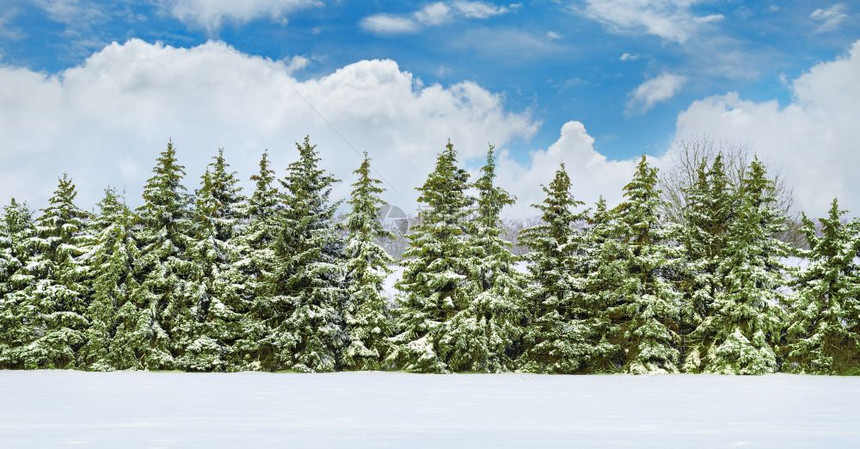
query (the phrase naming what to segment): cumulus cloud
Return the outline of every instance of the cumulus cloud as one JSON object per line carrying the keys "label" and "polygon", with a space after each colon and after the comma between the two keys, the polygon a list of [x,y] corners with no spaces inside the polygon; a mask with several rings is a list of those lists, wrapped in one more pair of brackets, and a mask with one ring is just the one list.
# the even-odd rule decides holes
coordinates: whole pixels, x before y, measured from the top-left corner
{"label": "cumulus cloud", "polygon": [[824,213],[830,200],[837,195],[842,206],[850,209],[853,215],[860,215],[860,177],[855,173],[860,163],[860,129],[857,125],[860,108],[860,42],[858,40],[845,56],[833,61],[818,64],[792,82],[793,101],[783,107],[776,100],[760,102],[743,99],[736,93],[710,97],[695,102],[678,117],[677,136],[706,134],[748,145],[762,158],[783,173],[789,185],[793,186],[798,208],[819,216]]}
{"label": "cumulus cloud", "polygon": [[819,23],[818,30],[820,32],[832,31],[836,29],[849,18],[845,4],[838,3],[828,8],[822,9],[820,8],[813,11],[810,16],[813,20]]}
{"label": "cumulus cloud", "polygon": [[415,33],[426,27],[438,26],[450,22],[456,18],[477,19],[485,19],[507,13],[517,8],[517,4],[506,6],[499,6],[479,1],[454,1],[452,2],[437,2],[426,4],[419,9],[409,14],[390,14],[384,13],[376,14],[365,17],[361,20],[360,25],[365,30],[379,34],[402,34]]}
{"label": "cumulus cloud", "polygon": [[179,20],[205,29],[210,32],[216,31],[226,22],[246,23],[250,21],[262,18],[269,18],[273,20],[286,20],[286,14],[300,9],[323,5],[319,0],[168,0],[160,0],[163,8]]}
{"label": "cumulus cloud", "polygon": [[630,95],[630,99],[627,104],[627,112],[632,113],[637,112],[641,113],[650,109],[656,104],[667,100],[673,97],[679,92],[686,81],[685,77],[676,74],[668,73],[664,73],[656,77],[648,80],[637,87]]}
{"label": "cumulus cloud", "polygon": [[267,147],[280,175],[295,155],[294,143],[308,134],[319,146],[325,167],[343,180],[334,196],[345,197],[360,157],[328,126],[329,122],[358,150],[368,150],[379,172],[393,187],[385,199],[408,209],[415,208],[416,188],[423,181],[448,138],[452,138],[464,161],[480,161],[490,140],[502,149],[513,140],[529,139],[539,125],[527,114],[506,111],[502,97],[471,82],[424,86],[391,60],[358,61],[321,77],[299,82],[290,73],[302,64],[300,59],[273,60],[246,55],[222,43],[213,42],[187,49],[131,40],[123,44],[111,44],[87,59],[83,64],[53,76],[7,65],[0,69],[0,202],[16,196],[42,208],[55,185],[52,180],[66,170],[77,182],[82,206],[95,204],[107,184],[127,189],[129,204],[138,205],[141,189],[159,152],[163,150],[168,139],[172,138],[187,169],[186,187],[195,188],[207,162],[219,147],[224,147],[228,159],[245,180],[255,172],[260,153]]}
{"label": "cumulus cloud", "polygon": [[558,139],[546,149],[531,151],[527,164],[521,164],[515,161],[506,153],[502,153],[498,162],[499,184],[517,196],[518,202],[504,213],[511,217],[526,217],[539,215],[530,205],[541,202],[545,196],[538,184],[548,185],[562,162],[572,179],[572,191],[575,197],[586,202],[586,207],[590,207],[602,195],[610,205],[616,205],[621,199],[623,186],[629,182],[635,169],[636,160],[611,160],[594,149],[594,138],[588,134],[584,124],[578,121],[569,121],[563,125]]}
{"label": "cumulus cloud", "polygon": [[698,16],[692,10],[693,5],[707,0],[587,0],[583,11],[585,16],[601,23],[613,32],[622,33],[644,33],[657,36],[665,40],[683,44],[691,37],[700,31],[706,24],[720,21],[724,19],[723,15],[717,14]]}

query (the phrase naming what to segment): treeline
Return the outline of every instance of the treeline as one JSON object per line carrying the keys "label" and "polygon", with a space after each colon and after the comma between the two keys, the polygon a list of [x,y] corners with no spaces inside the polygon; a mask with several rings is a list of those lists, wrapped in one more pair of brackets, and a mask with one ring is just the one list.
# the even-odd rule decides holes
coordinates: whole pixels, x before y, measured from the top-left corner
{"label": "treeline", "polygon": [[[143,205],[132,211],[115,190],[107,189],[95,215],[75,206],[75,184],[64,174],[49,204],[37,217],[23,204],[14,200],[4,208],[0,242],[0,369],[31,369],[242,371],[403,370],[417,372],[658,373],[854,373],[860,365],[860,224],[845,221],[835,199],[826,219],[801,221],[809,250],[793,248],[778,239],[786,221],[763,163],[753,159],[740,173],[728,173],[722,155],[703,161],[682,193],[682,207],[674,220],[665,220],[656,170],[642,157],[619,205],[610,209],[602,199],[589,209],[576,198],[563,164],[544,188],[540,224],[523,230],[518,241],[529,249],[522,264],[505,239],[499,213],[515,199],[497,184],[492,146],[478,178],[472,183],[449,142],[419,192],[420,212],[410,232],[393,304],[382,289],[395,262],[378,243],[390,236],[378,219],[382,184],[371,176],[367,154],[355,173],[346,220],[334,219],[340,203],[329,198],[336,179],[320,168],[318,150],[307,138],[297,145],[298,157],[278,180],[264,152],[250,197],[244,196],[221,151],[213,158],[193,195],[183,189],[184,172],[171,142],[160,155],[143,191]],[[782,265],[788,255],[806,260],[800,269]]]}

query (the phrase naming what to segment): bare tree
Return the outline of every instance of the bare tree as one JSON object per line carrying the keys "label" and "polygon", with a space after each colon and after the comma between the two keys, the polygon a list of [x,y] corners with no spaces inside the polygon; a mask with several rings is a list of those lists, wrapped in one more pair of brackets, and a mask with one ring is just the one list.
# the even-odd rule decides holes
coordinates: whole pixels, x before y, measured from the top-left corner
{"label": "bare tree", "polygon": [[[722,155],[724,166],[733,188],[737,189],[754,154],[746,145],[724,140],[718,140],[708,136],[694,136],[681,138],[672,153],[668,167],[664,168],[660,177],[660,186],[664,201],[664,217],[671,222],[683,224],[683,211],[687,201],[687,191],[695,182],[697,171],[702,164],[710,166],[717,155]],[[768,166],[768,172],[774,182],[775,192],[779,207],[787,219],[785,232],[780,236],[782,240],[795,245],[802,244],[803,240],[798,232],[799,216],[793,209],[793,192],[777,170]]]}

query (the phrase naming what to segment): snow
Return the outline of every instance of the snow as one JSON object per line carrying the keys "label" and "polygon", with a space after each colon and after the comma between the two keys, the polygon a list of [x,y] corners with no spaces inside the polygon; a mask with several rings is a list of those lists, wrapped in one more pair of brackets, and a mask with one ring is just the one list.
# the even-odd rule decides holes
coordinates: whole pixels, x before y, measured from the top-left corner
{"label": "snow", "polygon": [[783,448],[860,447],[860,430],[855,412],[860,396],[860,378],[775,375],[756,377],[693,375],[649,376],[425,375],[394,373],[278,374],[251,373],[223,374],[154,373],[138,372],[92,373],[65,371],[0,371],[0,448],[52,448],[57,447],[122,448],[443,447],[581,447],[598,448],[633,447],[730,447]]}

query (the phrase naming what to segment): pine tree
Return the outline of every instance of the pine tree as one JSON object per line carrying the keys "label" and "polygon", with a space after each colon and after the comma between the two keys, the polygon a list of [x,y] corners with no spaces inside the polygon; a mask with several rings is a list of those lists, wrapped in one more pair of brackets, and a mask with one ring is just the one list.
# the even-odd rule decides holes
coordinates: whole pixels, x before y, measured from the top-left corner
{"label": "pine tree", "polygon": [[384,360],[390,350],[391,320],[388,301],[383,291],[383,282],[390,273],[393,260],[375,240],[392,236],[384,229],[378,218],[379,207],[385,203],[378,197],[385,190],[378,185],[382,182],[370,176],[370,161],[365,151],[362,163],[354,173],[358,176],[348,202],[352,208],[344,226],[348,232],[345,252],[347,257],[346,278],[349,294],[345,316],[345,320],[349,335],[349,345],[344,351],[344,368],[355,370],[378,370],[385,367]]}
{"label": "pine tree", "polygon": [[34,230],[31,212],[25,204],[17,202],[14,197],[4,209],[3,219],[0,223],[0,369],[19,369],[23,367],[19,355],[21,349],[28,341],[28,330],[24,315],[24,304],[25,292],[34,281],[34,277],[27,269],[31,256],[30,243]]}
{"label": "pine tree", "polygon": [[194,321],[191,334],[182,357],[177,361],[184,369],[194,371],[224,371],[238,368],[231,363],[233,343],[241,336],[241,312],[243,300],[244,276],[234,264],[241,257],[236,238],[242,215],[242,197],[235,173],[230,171],[223,154],[221,148],[202,178],[202,187],[197,191],[194,215],[194,238],[190,253],[195,267],[190,283],[194,298],[192,306]]}
{"label": "pine tree", "polygon": [[702,342],[707,350],[702,363],[705,372],[732,374],[759,374],[775,372],[777,368],[776,345],[780,338],[784,316],[781,306],[784,269],[779,260],[786,252],[786,246],[775,237],[784,227],[782,214],[776,207],[773,182],[767,178],[763,164],[756,159],[750,165],[741,183],[740,200],[736,218],[732,220],[727,231],[726,249],[719,268],[724,290],[717,293],[713,303],[713,315],[705,318],[692,336]]}
{"label": "pine tree", "polygon": [[660,220],[660,193],[657,187],[657,170],[649,165],[644,155],[638,164],[631,182],[624,187],[624,201],[612,211],[616,218],[612,239],[603,248],[613,256],[612,264],[617,276],[606,292],[609,303],[608,313],[612,320],[612,339],[622,350],[621,359],[623,371],[634,374],[657,373],[673,373],[679,371],[679,337],[677,333],[679,314],[679,296],[665,276],[675,255],[667,242],[668,235]]}
{"label": "pine tree", "polygon": [[410,246],[404,254],[404,272],[397,285],[399,291],[395,313],[395,335],[392,339],[395,346],[387,361],[402,369],[412,372],[444,373],[450,370],[447,362],[450,356],[456,358],[463,348],[446,346],[443,342],[447,328],[447,322],[459,312],[466,308],[476,292],[471,278],[472,268],[468,242],[471,227],[468,217],[473,200],[468,194],[468,173],[457,166],[456,152],[449,140],[445,150],[438,155],[435,168],[420,188],[418,201],[426,206],[418,213],[418,221],[409,236]]}
{"label": "pine tree", "polygon": [[531,250],[527,256],[531,285],[527,293],[528,315],[524,340],[524,352],[521,357],[522,369],[531,372],[562,373],[578,373],[589,372],[605,348],[594,326],[595,312],[585,286],[585,235],[581,226],[586,223],[587,213],[573,211],[584,204],[571,194],[571,181],[563,163],[548,186],[542,187],[547,196],[542,203],[534,205],[542,214],[540,225],[524,230],[521,235],[521,240]]}
{"label": "pine tree", "polygon": [[342,313],[346,295],[343,280],[344,274],[343,243],[333,219],[338,204],[329,201],[332,185],[338,181],[319,167],[320,157],[307,136],[301,144],[297,143],[299,159],[289,165],[287,174],[282,182],[285,192],[282,197],[284,209],[282,213],[279,233],[274,247],[277,264],[274,268],[265,307],[271,311],[266,321],[271,330],[263,342],[270,348],[276,370],[285,368],[303,372],[332,371],[339,368],[341,351],[346,342]]}
{"label": "pine tree", "polygon": [[821,226],[819,235],[813,222],[804,216],[802,222],[802,229],[811,248],[802,255],[809,262],[793,282],[792,311],[787,331],[790,343],[787,348],[788,368],[793,372],[819,374],[843,374],[860,365],[860,335],[850,330],[849,323],[858,321],[856,311],[860,309],[860,280],[854,259],[857,255],[859,242],[849,226],[840,220],[846,212],[839,209],[838,202],[834,198],[827,218],[819,220]]}
{"label": "pine tree", "polygon": [[467,242],[472,259],[470,263],[472,281],[475,285],[475,296],[468,301],[465,308],[458,312],[447,324],[447,330],[442,340],[443,347],[454,347],[448,362],[449,369],[454,371],[493,372],[514,370],[514,343],[520,333],[519,325],[523,315],[523,294],[525,279],[515,268],[516,257],[510,252],[510,243],[502,238],[501,210],[515,201],[514,197],[500,187],[495,186],[495,160],[492,146],[490,146],[485,164],[481,170],[481,175],[474,184],[477,191],[477,209],[472,232]]}
{"label": "pine tree", "polygon": [[140,350],[147,342],[145,329],[141,325],[145,320],[145,316],[133,299],[132,294],[138,287],[135,277],[134,265],[139,253],[132,231],[134,220],[133,214],[113,189],[106,189],[104,198],[99,203],[100,213],[93,221],[90,227],[94,242],[89,249],[85,262],[88,281],[91,285],[91,301],[86,312],[90,325],[85,334],[86,342],[81,351],[80,359],[83,367],[100,371],[135,369],[144,368],[139,362]]}
{"label": "pine tree", "polygon": [[700,372],[702,365],[702,357],[705,351],[704,342],[690,335],[703,321],[714,313],[713,306],[714,299],[722,289],[722,279],[719,268],[725,253],[728,228],[734,217],[733,211],[736,205],[736,196],[724,166],[722,154],[718,154],[709,169],[703,162],[697,171],[695,181],[686,192],[687,200],[683,210],[683,224],[679,226],[678,239],[681,244],[684,262],[679,287],[683,295],[681,323],[681,332],[684,339],[684,371],[689,372]]}
{"label": "pine tree", "polygon": [[84,332],[89,324],[85,318],[87,294],[85,287],[81,282],[84,273],[79,259],[89,242],[84,232],[89,216],[73,203],[77,193],[72,181],[65,173],[59,180],[58,186],[50,200],[50,204],[36,221],[36,231],[30,242],[30,246],[36,253],[28,263],[27,269],[35,279],[24,292],[23,304],[26,311],[24,318],[29,336],[26,346],[20,348],[20,357],[25,367],[31,369],[57,368],[61,369],[78,367],[77,360],[78,351],[84,343]]}
{"label": "pine tree", "polygon": [[193,263],[189,261],[189,249],[191,245],[191,221],[189,217],[189,198],[181,183],[185,168],[178,164],[174,145],[170,141],[165,151],[160,154],[153,169],[153,174],[144,187],[144,203],[138,211],[140,225],[137,231],[137,239],[142,249],[135,268],[139,278],[139,286],[133,293],[135,303],[147,314],[143,325],[148,336],[148,343],[141,350],[140,364],[146,369],[171,369],[176,367],[176,358],[181,356],[190,334],[194,320],[191,310],[194,298],[188,282],[193,270]]}

